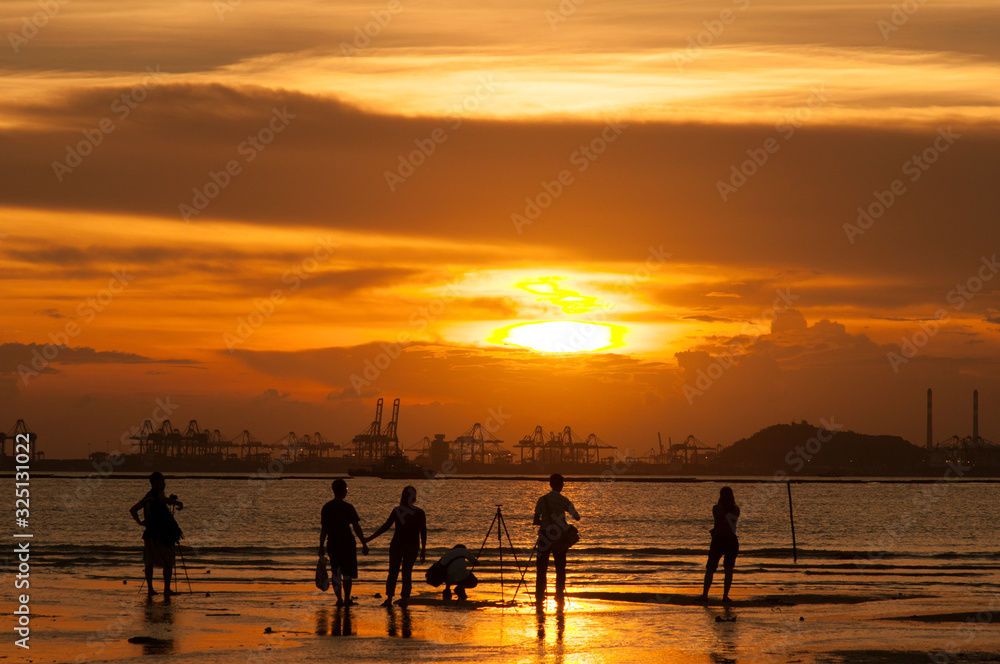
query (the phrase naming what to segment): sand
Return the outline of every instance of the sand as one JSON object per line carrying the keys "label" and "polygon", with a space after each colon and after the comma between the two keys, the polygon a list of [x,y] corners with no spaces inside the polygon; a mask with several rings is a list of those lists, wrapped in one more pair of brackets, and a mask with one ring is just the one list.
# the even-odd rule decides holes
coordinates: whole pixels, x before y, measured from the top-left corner
{"label": "sand", "polygon": [[[943,592],[825,594],[733,587],[734,603],[724,606],[716,595],[707,605],[697,601],[695,588],[604,588],[569,594],[561,609],[550,599],[539,612],[522,589],[514,606],[499,606],[499,588],[492,586],[471,590],[469,603],[446,602],[426,585],[419,585],[409,608],[381,608],[380,583],[366,580],[355,586],[359,606],[337,610],[332,596],[306,584],[214,583],[207,574],[191,579],[191,593],[182,577],[181,595],[169,599],[138,594],[141,577],[131,573],[126,584],[98,578],[83,581],[49,568],[36,577],[32,589],[31,651],[5,646],[0,661],[35,662],[237,662],[282,664],[288,662],[578,662],[588,663],[656,661],[689,662],[1000,662],[1000,603],[990,607],[980,599]],[[507,586],[503,597],[510,601],[513,587]]]}

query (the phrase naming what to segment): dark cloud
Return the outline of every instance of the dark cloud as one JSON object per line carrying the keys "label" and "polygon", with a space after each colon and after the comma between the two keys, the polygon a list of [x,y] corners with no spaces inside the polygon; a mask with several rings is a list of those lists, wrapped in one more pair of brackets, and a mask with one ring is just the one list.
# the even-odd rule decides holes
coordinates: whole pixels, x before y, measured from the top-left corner
{"label": "dark cloud", "polygon": [[783,332],[797,330],[804,330],[809,327],[804,316],[801,312],[793,309],[777,311],[771,323],[771,334],[779,334]]}
{"label": "dark cloud", "polygon": [[167,364],[183,366],[201,364],[197,361],[186,359],[156,359],[133,353],[116,351],[99,351],[89,347],[71,347],[63,345],[28,343],[2,343],[0,347],[0,373],[17,373],[22,366],[40,372],[57,372],[50,364],[66,365],[105,364],[121,365],[126,364]]}
{"label": "dark cloud", "polygon": [[57,309],[53,308],[49,308],[41,310],[35,312],[36,314],[44,316],[51,318],[57,319],[66,318]]}
{"label": "dark cloud", "polygon": [[[569,157],[601,131],[601,123],[498,122],[466,121],[392,194],[383,175],[446,121],[369,115],[339,102],[291,92],[219,86],[164,85],[59,184],[50,165],[107,113],[107,102],[118,90],[90,90],[55,104],[21,109],[61,128],[0,131],[0,194],[9,204],[156,215],[181,221],[178,208],[232,159],[243,169],[201,215],[279,225],[294,224],[392,234],[419,232],[426,236],[484,242],[500,249],[541,244],[582,257],[645,261],[648,247],[661,245],[676,256],[709,264],[752,263],[831,274],[919,276],[926,284],[967,271],[968,236],[995,243],[1000,233],[993,221],[1000,210],[988,175],[1000,169],[1000,133],[991,129],[955,127],[963,137],[852,245],[842,227],[855,221],[857,207],[869,205],[875,191],[902,177],[901,164],[933,143],[935,131],[815,127],[800,132],[726,203],[715,186],[753,148],[775,132],[769,128],[651,123],[634,124],[583,172],[574,172],[575,182],[519,236],[511,220],[512,213],[524,214],[525,202],[564,169],[576,171]],[[238,150],[241,143],[267,125],[277,108],[296,117],[250,164]],[[71,252],[53,259],[82,260]]]}

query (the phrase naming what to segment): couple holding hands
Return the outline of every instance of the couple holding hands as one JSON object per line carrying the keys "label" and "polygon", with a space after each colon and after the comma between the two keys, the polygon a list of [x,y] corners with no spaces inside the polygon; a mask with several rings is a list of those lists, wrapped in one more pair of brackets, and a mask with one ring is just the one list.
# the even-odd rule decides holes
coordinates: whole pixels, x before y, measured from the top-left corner
{"label": "couple holding hands", "polygon": [[[418,556],[423,563],[425,559],[427,532],[425,511],[415,506],[417,493],[414,487],[408,486],[403,489],[399,504],[392,511],[384,524],[369,537],[365,537],[359,523],[360,519],[353,505],[345,501],[347,486],[345,480],[339,479],[332,482],[334,499],[325,504],[321,511],[320,558],[325,552],[329,555],[334,587],[337,597],[337,606],[351,606],[355,604],[351,598],[352,580],[358,576],[357,545],[352,533],[352,529],[362,544],[362,554],[367,555],[369,550],[367,544],[395,526],[389,549],[389,570],[386,585],[386,598],[382,606],[391,606],[399,573],[403,573],[400,605],[405,605],[411,593],[412,583],[412,569]],[[448,570],[444,598],[450,599],[450,585],[454,582],[459,599],[465,599],[465,589],[475,585],[475,577],[467,570],[463,559],[475,561],[475,556],[460,544],[446,553],[441,562]]]}

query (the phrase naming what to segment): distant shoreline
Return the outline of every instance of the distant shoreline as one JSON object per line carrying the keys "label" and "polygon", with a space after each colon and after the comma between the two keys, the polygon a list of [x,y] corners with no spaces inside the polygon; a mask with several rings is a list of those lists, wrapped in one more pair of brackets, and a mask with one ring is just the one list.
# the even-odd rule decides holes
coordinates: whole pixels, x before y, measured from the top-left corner
{"label": "distant shoreline", "polygon": [[[611,477],[596,475],[567,476],[564,480],[568,483],[595,482],[606,483],[619,482],[654,483],[733,483],[756,484],[772,483],[815,484],[931,484],[945,481],[951,484],[989,483],[994,484],[1000,483],[1000,477],[971,477],[943,479],[939,477],[799,477],[776,480],[772,477],[750,476],[654,476],[622,475]],[[352,478],[343,473],[297,473],[289,472],[273,475],[251,473],[201,474],[186,472],[168,473],[164,475],[169,479],[204,479],[228,481],[253,479],[269,481],[330,479],[340,477],[354,481],[380,478]],[[100,479],[131,480],[148,480],[148,474],[128,472],[106,474],[69,471],[31,473],[31,479],[75,479],[92,477]],[[452,474],[420,480],[402,480],[409,482],[448,480],[511,481],[545,481],[549,475],[506,475]],[[0,471],[0,479],[14,479],[14,472]]]}

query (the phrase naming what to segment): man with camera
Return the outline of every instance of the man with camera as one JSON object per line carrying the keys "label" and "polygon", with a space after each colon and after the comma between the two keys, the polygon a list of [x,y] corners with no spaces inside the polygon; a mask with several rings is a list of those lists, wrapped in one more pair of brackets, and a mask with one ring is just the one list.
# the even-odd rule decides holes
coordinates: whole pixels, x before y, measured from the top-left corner
{"label": "man with camera", "polygon": [[[163,568],[164,596],[175,594],[170,589],[170,583],[175,560],[175,546],[183,535],[181,530],[167,506],[176,505],[178,510],[183,509],[183,504],[173,493],[168,497],[165,493],[165,479],[161,472],[153,472],[149,478],[151,488],[142,499],[130,509],[131,516],[140,525],[145,527],[143,535],[144,544],[143,557],[148,596],[156,595],[152,585],[153,567]],[[143,512],[143,520],[139,519],[138,513],[141,508]]]}
{"label": "man with camera", "polygon": [[552,474],[549,480],[551,491],[538,499],[535,506],[533,524],[539,526],[537,545],[535,601],[539,603],[543,602],[546,594],[547,572],[550,556],[554,560],[556,571],[556,601],[562,601],[565,589],[567,551],[579,538],[576,528],[567,523],[565,515],[569,513],[577,522],[581,518],[571,501],[561,494],[564,484],[564,477],[559,474]]}

